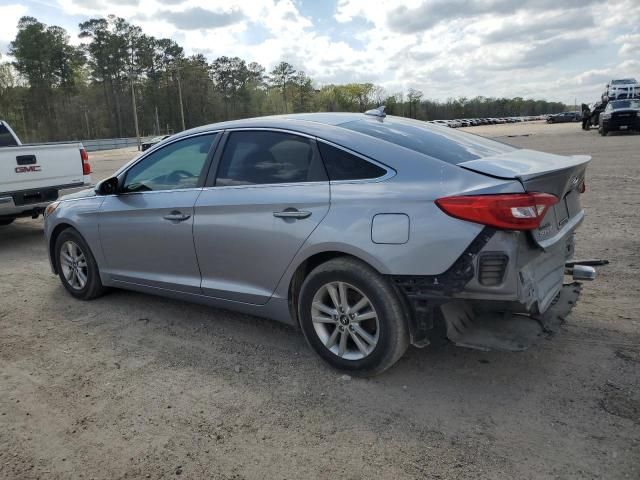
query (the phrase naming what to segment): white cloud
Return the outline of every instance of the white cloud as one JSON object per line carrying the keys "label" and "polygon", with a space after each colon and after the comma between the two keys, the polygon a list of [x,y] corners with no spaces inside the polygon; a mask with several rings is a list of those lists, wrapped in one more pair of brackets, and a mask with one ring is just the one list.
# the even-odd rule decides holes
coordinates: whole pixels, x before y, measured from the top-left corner
{"label": "white cloud", "polygon": [[[338,0],[332,16],[320,19],[304,16],[299,0],[46,0],[48,4],[56,1],[66,26],[77,24],[79,17],[101,16],[113,13],[141,26],[150,36],[174,38],[190,53],[205,53],[210,60],[222,55],[235,56],[260,63],[269,69],[282,59],[308,73],[319,84],[354,81],[371,81],[382,85],[390,92],[419,87],[427,98],[446,98],[452,96],[531,96],[572,102],[574,96],[597,97],[603,88],[602,79],[613,75],[638,76],[637,52],[640,47],[640,1],[636,0],[445,0],[407,0],[376,2],[369,0]],[[0,44],[13,38],[17,18],[25,13],[38,17],[38,4],[44,0],[24,0],[23,4],[0,7]],[[77,30],[68,28],[75,42]]]}
{"label": "white cloud", "polygon": [[17,32],[17,24],[20,17],[26,15],[28,10],[26,6],[21,4],[9,4],[11,5],[0,6],[0,51],[6,50],[6,48],[10,42],[14,39]]}

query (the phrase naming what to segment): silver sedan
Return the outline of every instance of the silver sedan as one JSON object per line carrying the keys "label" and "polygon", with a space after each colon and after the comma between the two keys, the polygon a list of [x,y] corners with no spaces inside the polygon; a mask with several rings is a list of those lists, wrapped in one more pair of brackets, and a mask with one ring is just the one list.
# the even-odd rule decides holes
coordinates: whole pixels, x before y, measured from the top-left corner
{"label": "silver sedan", "polygon": [[[92,189],[63,198],[47,207],[45,228],[52,267],[70,294],[85,301],[103,294],[107,288],[121,288],[192,301],[266,317],[299,326],[311,347],[332,367],[365,375],[378,374],[395,363],[410,344],[421,346],[447,339],[464,346],[512,349],[525,343],[519,321],[551,311],[563,289],[565,266],[573,251],[573,232],[585,216],[580,203],[588,157],[553,155],[521,149],[440,126],[386,115],[380,109],[364,113],[318,113],[248,119],[210,125],[186,131],[160,142]],[[506,321],[497,329],[480,321],[490,315]]]}

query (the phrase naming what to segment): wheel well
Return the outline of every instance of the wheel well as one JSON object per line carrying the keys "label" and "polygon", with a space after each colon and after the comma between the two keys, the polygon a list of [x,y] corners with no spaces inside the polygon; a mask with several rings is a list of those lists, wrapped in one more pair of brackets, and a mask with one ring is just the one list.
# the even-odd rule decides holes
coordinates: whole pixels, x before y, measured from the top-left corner
{"label": "wheel well", "polygon": [[65,230],[69,228],[74,228],[70,225],[65,223],[61,223],[55,227],[51,235],[49,243],[49,249],[52,267],[54,272],[57,274],[58,273],[55,258],[55,253],[54,249],[58,236]]}
{"label": "wheel well", "polygon": [[327,251],[313,255],[308,258],[298,266],[291,279],[289,287],[289,308],[292,320],[293,318],[297,325],[299,322],[297,307],[300,290],[304,281],[310,272],[318,266],[322,264],[339,257],[348,257],[356,259],[362,262],[367,263],[371,268],[375,268],[360,258],[343,252],[335,251]]}

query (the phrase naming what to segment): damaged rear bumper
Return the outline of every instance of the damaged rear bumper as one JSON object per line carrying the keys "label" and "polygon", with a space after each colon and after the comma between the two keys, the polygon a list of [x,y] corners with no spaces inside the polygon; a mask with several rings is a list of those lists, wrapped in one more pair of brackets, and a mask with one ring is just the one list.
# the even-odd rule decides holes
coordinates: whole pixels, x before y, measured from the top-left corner
{"label": "damaged rear bumper", "polygon": [[470,302],[460,301],[454,301],[443,305],[441,309],[446,325],[446,334],[448,339],[459,346],[486,351],[494,350],[515,352],[526,350],[541,339],[547,338],[557,332],[560,326],[578,300],[581,290],[581,283],[575,282],[563,286],[550,306],[544,314],[536,315],[519,314],[509,311],[497,311],[475,312]]}
{"label": "damaged rear bumper", "polygon": [[432,276],[394,276],[393,281],[399,291],[403,293],[411,307],[412,319],[410,326],[411,340],[414,345],[421,346],[446,338],[460,345],[483,348],[477,339],[485,338],[487,349],[517,350],[527,348],[532,342],[528,337],[537,338],[552,330],[549,326],[559,324],[575,303],[580,292],[579,283],[564,285],[565,274],[575,274],[583,279],[592,276],[588,268],[566,263],[573,257],[574,249],[573,228],[554,243],[543,248],[534,242],[527,232],[503,231],[485,228],[455,263],[444,274]]}

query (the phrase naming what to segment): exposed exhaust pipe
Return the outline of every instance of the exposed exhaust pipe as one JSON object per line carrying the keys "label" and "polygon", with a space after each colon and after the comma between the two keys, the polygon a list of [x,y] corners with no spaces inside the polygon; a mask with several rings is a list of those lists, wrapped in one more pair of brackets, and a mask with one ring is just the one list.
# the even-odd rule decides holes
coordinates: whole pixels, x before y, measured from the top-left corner
{"label": "exposed exhaust pipe", "polygon": [[573,276],[573,280],[582,281],[590,281],[596,279],[596,271],[593,267],[581,265],[576,265],[572,267],[565,269],[565,273]]}

